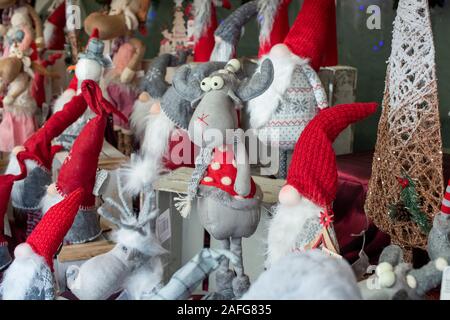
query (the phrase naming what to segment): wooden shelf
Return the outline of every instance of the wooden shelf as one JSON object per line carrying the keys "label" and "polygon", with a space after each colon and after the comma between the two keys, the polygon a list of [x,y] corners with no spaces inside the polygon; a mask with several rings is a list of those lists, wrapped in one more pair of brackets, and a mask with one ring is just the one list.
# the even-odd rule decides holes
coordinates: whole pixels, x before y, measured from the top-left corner
{"label": "wooden shelf", "polygon": [[[155,190],[172,193],[186,194],[193,170],[192,168],[182,167],[184,168],[179,168],[161,177],[155,184]],[[278,199],[278,194],[280,190],[286,182],[285,180],[277,179],[272,179],[267,177],[257,176],[253,176],[255,183],[259,185],[262,190],[264,195],[263,202],[269,204],[273,204],[277,203]]]}

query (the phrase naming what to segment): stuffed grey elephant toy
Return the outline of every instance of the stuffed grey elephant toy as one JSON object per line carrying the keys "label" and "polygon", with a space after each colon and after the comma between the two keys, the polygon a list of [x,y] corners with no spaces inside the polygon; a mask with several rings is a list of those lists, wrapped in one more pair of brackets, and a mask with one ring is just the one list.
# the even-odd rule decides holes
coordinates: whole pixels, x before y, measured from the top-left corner
{"label": "stuffed grey elephant toy", "polygon": [[429,263],[418,269],[414,269],[410,264],[403,262],[403,254],[402,249],[398,246],[392,245],[384,249],[380,257],[379,265],[376,268],[376,274],[368,279],[359,283],[364,299],[421,299],[429,291],[437,287],[441,284],[443,270],[447,267],[450,260],[450,215],[439,213],[434,217],[433,227],[429,233],[428,244],[428,253],[431,260]]}
{"label": "stuffed grey elephant toy", "polygon": [[[81,267],[71,266],[67,269],[67,287],[81,300],[104,300],[120,290],[126,290],[129,297],[134,300],[141,299],[142,292],[158,285],[162,279],[163,269],[160,257],[165,252],[155,235],[155,223],[160,211],[156,208],[154,191],[149,188],[145,188],[142,208],[137,215],[131,206],[129,199],[125,199],[121,182],[120,173],[116,176],[118,195],[122,204],[117,203],[111,198],[106,198],[105,203],[97,212],[121,228],[115,233],[117,245],[109,252],[95,257],[84,263]],[[121,214],[119,219],[112,212],[117,211]]]}
{"label": "stuffed grey elephant toy", "polygon": [[221,243],[221,249],[229,250],[238,257],[238,263],[233,263],[235,271],[229,270],[229,260],[224,258],[216,275],[218,291],[218,298],[239,298],[246,292],[250,284],[249,279],[245,274],[242,259],[242,238],[251,236],[257,228],[260,218],[260,205],[262,198],[262,193],[251,177],[250,166],[245,144],[243,131],[239,129],[238,109],[247,101],[263,93],[270,85],[273,79],[272,63],[268,60],[262,63],[260,70],[251,77],[242,79],[238,76],[242,65],[235,59],[229,62],[223,70],[213,72],[207,77],[201,80],[188,82],[189,76],[196,71],[192,66],[182,66],[174,76],[173,87],[179,95],[190,101],[195,109],[188,126],[189,135],[194,144],[201,148],[188,190],[188,196],[176,198],[176,207],[183,217],[187,217],[191,209],[193,199],[197,199],[197,207],[201,223],[209,233]]}

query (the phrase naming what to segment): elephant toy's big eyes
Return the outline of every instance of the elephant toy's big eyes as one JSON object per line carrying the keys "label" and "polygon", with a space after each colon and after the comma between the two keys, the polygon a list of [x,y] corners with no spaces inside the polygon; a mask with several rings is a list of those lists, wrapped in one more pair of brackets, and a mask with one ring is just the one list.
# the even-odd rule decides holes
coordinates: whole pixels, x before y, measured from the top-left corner
{"label": "elephant toy's big eyes", "polygon": [[217,76],[214,76],[211,80],[211,86],[213,90],[218,90],[222,89],[224,85],[224,81],[221,77]]}
{"label": "elephant toy's big eyes", "polygon": [[206,78],[204,79],[203,79],[200,85],[201,89],[205,92],[207,92],[211,90],[211,80],[210,78]]}

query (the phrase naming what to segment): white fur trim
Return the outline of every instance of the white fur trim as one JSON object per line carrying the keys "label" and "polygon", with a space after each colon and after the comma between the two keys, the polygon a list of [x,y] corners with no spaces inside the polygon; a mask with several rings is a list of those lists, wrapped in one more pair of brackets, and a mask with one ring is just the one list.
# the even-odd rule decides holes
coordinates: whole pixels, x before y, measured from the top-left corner
{"label": "white fur trim", "polygon": [[167,154],[171,135],[175,127],[174,123],[161,112],[159,115],[150,115],[146,117],[145,132],[143,140],[141,144],[141,154],[131,161],[128,167],[125,167],[124,173],[125,175],[125,190],[133,194],[137,194],[142,190],[144,186],[154,182],[159,176],[163,170],[162,163],[163,157]]}
{"label": "white fur trim", "polygon": [[303,228],[306,220],[312,217],[319,217],[320,213],[322,209],[307,199],[302,197],[297,206],[286,206],[281,204],[277,204],[276,213],[272,220],[269,222],[268,239],[268,251],[266,265],[269,267],[281,258],[295,249],[297,237]]}
{"label": "white fur trim", "polygon": [[160,244],[156,236],[152,233],[150,229],[150,225],[148,225],[145,235],[130,229],[126,229],[122,228],[116,231],[114,235],[115,242],[125,245],[126,247],[133,248],[149,256],[158,256],[162,254],[166,253],[166,251]]}
{"label": "white fur trim", "polygon": [[56,28],[56,26],[48,21],[47,20],[44,24],[43,35],[44,35],[45,43],[45,47],[49,47],[53,39]]}
{"label": "white fur trim", "polygon": [[[281,0],[258,0],[258,16],[262,19],[262,23],[260,26],[260,33],[259,38],[260,44],[264,44],[265,42],[269,41],[275,19],[278,13],[278,9],[277,9],[280,5]],[[261,21],[260,19],[257,20]]]}
{"label": "white fur trim", "polygon": [[53,107],[53,113],[55,113],[62,110],[65,104],[72,100],[72,98],[76,95],[76,91],[72,89],[68,89],[64,91],[56,100]]}
{"label": "white fur trim", "polygon": [[194,0],[193,4],[194,10],[194,38],[196,42],[204,35],[208,28],[211,24],[211,10],[213,3],[209,0]]}
{"label": "white fur trim", "polygon": [[164,269],[160,258],[152,258],[149,262],[149,264],[143,266],[135,271],[125,279],[124,288],[127,292],[129,296],[130,300],[138,300],[142,299],[143,293],[151,291],[152,289],[156,287],[162,282]]}
{"label": "white fur trim", "polygon": [[45,260],[40,256],[34,253],[30,254],[32,255],[22,258],[16,257],[16,258],[7,270],[4,275],[3,281],[0,286],[0,293],[4,300],[23,300],[27,291],[31,286],[32,282],[42,265],[46,265]]}
{"label": "white fur trim", "polygon": [[262,57],[260,61],[261,62],[268,58],[272,61],[274,69],[274,79],[270,87],[263,94],[248,102],[248,110],[250,117],[250,123],[252,128],[257,129],[263,127],[271,118],[286,91],[290,86],[293,72],[296,66],[308,63],[307,60],[302,59],[294,54],[287,50],[285,54],[280,54],[279,45],[274,47],[268,55]]}

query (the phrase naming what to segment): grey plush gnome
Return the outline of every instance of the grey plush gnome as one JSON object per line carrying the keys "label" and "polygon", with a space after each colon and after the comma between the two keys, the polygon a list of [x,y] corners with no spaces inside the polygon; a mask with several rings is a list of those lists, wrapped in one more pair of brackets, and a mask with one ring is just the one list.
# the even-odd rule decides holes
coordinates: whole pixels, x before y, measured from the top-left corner
{"label": "grey plush gnome", "polygon": [[254,282],[248,292],[243,296],[242,300],[360,300],[362,299],[355,276],[351,267],[344,259],[333,257],[319,250],[312,250],[305,252],[294,252],[287,255],[281,259],[269,269],[261,274],[258,279]]}
{"label": "grey plush gnome", "polygon": [[185,62],[187,57],[187,52],[180,52],[179,57],[169,54],[164,54],[154,59],[145,75],[141,80],[139,85],[142,92],[133,107],[133,111],[130,118],[132,131],[140,143],[140,149],[138,154],[134,154],[127,175],[126,184],[125,189],[133,194],[138,194],[146,184],[151,184],[159,175],[163,168],[163,160],[168,152],[170,138],[176,129],[176,125],[161,112],[161,99],[171,85],[165,81],[168,67],[174,67]]}
{"label": "grey plush gnome", "polygon": [[62,201],[52,207],[38,224],[25,242],[16,247],[14,254],[16,258],[5,273],[2,283],[0,285],[0,295],[3,300],[54,300],[56,296],[56,289],[55,280],[53,274],[53,259],[61,244],[65,235],[71,226],[77,213],[83,198],[83,189],[79,188],[69,195]]}
{"label": "grey plush gnome", "polygon": [[[111,198],[106,198],[104,204],[98,209],[101,215],[119,227],[118,231],[114,235],[116,246],[109,252],[90,259],[81,266],[70,266],[67,270],[67,286],[80,300],[104,300],[120,290],[125,290],[129,299],[136,300],[142,299],[143,292],[147,291],[159,286],[162,281],[163,271],[161,256],[165,252],[156,236],[156,220],[160,211],[156,208],[155,193],[149,187],[143,190],[144,199],[139,213],[135,213],[122,187],[120,173],[117,180],[118,196],[121,202],[120,204]],[[118,210],[121,219],[115,217]]]}
{"label": "grey plush gnome", "polygon": [[261,141],[280,149],[280,161],[279,178],[286,178],[288,153],[292,152],[299,137],[311,119],[321,110],[328,107],[328,100],[324,89],[317,73],[322,66],[337,65],[336,11],[335,0],[305,0],[294,24],[282,43],[273,46],[268,54],[262,57],[261,61],[269,57],[274,66],[274,80],[270,88],[263,94],[250,101],[246,110],[246,125],[253,129],[258,130],[258,135]]}
{"label": "grey plush gnome", "polygon": [[434,216],[433,226],[428,237],[428,241],[427,250],[431,261],[422,267],[417,269],[413,269],[412,265],[403,261],[403,251],[398,245],[392,245],[384,249],[380,257],[379,262],[374,276],[360,283],[361,291],[365,299],[381,300],[386,299],[422,299],[427,292],[437,287],[441,284],[443,271],[450,264],[450,180],[442,202],[441,211]]}
{"label": "grey plush gnome", "polygon": [[263,194],[251,177],[249,161],[242,132],[238,130],[238,110],[244,102],[263,93],[273,81],[273,70],[270,60],[265,61],[258,72],[250,78],[240,80],[237,74],[241,68],[239,60],[233,59],[223,69],[213,72],[203,80],[189,81],[191,74],[195,73],[195,67],[187,65],[180,68],[174,76],[173,85],[178,94],[193,102],[198,103],[189,123],[189,135],[194,144],[201,148],[189,186],[187,196],[178,198],[175,205],[184,218],[190,214],[193,200],[197,199],[197,207],[202,225],[215,239],[219,240],[223,249],[230,249],[238,258],[238,263],[234,264],[234,272],[229,269],[229,260],[223,260],[216,276],[219,290],[218,294],[226,298],[240,297],[250,287],[249,278],[245,275],[242,260],[242,237],[249,237],[256,231],[260,218],[260,205]]}

